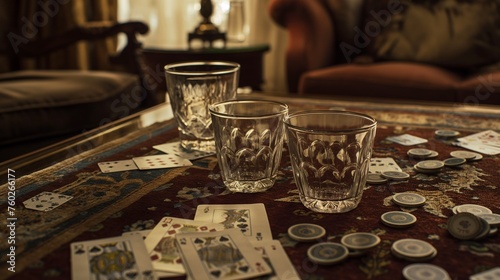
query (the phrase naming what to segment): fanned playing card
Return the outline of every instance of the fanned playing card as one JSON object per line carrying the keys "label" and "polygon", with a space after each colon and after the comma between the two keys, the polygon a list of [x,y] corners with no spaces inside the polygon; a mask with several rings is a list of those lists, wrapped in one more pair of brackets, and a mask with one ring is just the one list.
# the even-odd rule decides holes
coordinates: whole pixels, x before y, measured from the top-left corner
{"label": "fanned playing card", "polygon": [[428,140],[423,138],[408,134],[401,134],[403,135],[393,136],[387,137],[386,139],[393,142],[403,145],[408,146],[426,143],[428,142]]}
{"label": "fanned playing card", "polygon": [[255,242],[251,242],[255,249],[260,252],[265,261],[269,264],[272,270],[271,274],[266,276],[266,279],[278,279],[297,280],[301,279],[281,244],[278,240],[270,240],[272,241]]}
{"label": "fanned playing card", "polygon": [[154,155],[152,156],[136,157],[132,159],[140,170],[158,169],[165,168],[170,168],[186,166],[190,166],[193,164],[189,160],[173,155]]}
{"label": "fanned playing card", "polygon": [[369,169],[369,173],[381,173],[385,171],[397,171],[402,172],[402,170],[393,158],[371,158],[370,163]]}
{"label": "fanned playing card", "polygon": [[72,196],[51,192],[43,192],[23,202],[24,206],[29,209],[41,211],[50,211],[60,206],[73,198]]}
{"label": "fanned playing card", "polygon": [[177,246],[178,246],[189,277],[193,279],[245,279],[270,274],[272,270],[259,253],[252,245],[248,239],[244,237],[240,230],[234,228],[221,231],[211,232],[181,233],[176,235]]}
{"label": "fanned playing card", "polygon": [[155,227],[148,236],[145,241],[146,248],[149,253],[150,258],[153,264],[153,268],[156,270],[166,271],[181,274],[185,274],[184,266],[180,255],[175,244],[175,235],[179,233],[194,232],[211,232],[224,230],[223,226],[219,224],[213,224],[184,219],[169,217],[164,217]]}
{"label": "fanned playing card", "polygon": [[190,160],[193,160],[209,156],[214,154],[213,152],[209,152],[194,150],[189,150],[189,151],[183,148],[180,144],[180,142],[170,142],[172,143],[167,143],[153,146],[153,148],[162,152],[163,152],[168,155],[173,155]]}
{"label": "fanned playing card", "polygon": [[203,205],[198,205],[194,220],[210,223],[222,224],[226,229],[237,228],[241,230],[245,236],[249,238],[253,241],[272,240],[272,235],[265,207],[263,203],[257,203],[255,204],[227,204],[213,205],[209,204]]}
{"label": "fanned playing card", "polygon": [[151,263],[149,260],[143,240],[140,235],[129,235],[102,239],[71,243],[71,254],[72,280],[86,279],[156,279]]}
{"label": "fanned playing card", "polygon": [[103,173],[108,173],[124,171],[132,170],[136,170],[138,169],[133,160],[119,160],[117,161],[99,162],[98,165],[100,169]]}

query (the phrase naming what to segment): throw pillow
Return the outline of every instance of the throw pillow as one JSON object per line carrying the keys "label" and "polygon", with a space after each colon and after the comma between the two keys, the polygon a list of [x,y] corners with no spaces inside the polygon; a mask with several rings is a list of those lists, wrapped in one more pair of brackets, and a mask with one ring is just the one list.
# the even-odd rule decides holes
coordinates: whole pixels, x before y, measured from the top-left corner
{"label": "throw pillow", "polygon": [[[500,62],[500,0],[420,0],[406,1],[402,0],[402,13],[393,14],[385,27],[381,28],[379,34],[373,38],[368,51],[376,60],[407,61],[418,62],[437,65],[451,68],[468,69],[482,67]],[[395,2],[400,0],[391,0],[387,1],[367,1],[367,24],[377,19],[373,15],[380,12],[381,7],[380,2]],[[379,2],[376,4],[369,5],[371,2]]]}

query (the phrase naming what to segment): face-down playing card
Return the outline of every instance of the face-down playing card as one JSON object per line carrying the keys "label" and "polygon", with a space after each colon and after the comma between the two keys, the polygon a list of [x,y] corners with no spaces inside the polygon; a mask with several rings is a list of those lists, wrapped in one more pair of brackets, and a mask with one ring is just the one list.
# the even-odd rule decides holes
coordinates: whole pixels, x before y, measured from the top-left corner
{"label": "face-down playing card", "polygon": [[71,244],[71,255],[72,279],[76,280],[85,279],[156,279],[151,263],[149,260],[143,240],[140,235],[129,235],[103,239],[79,242],[75,242]]}
{"label": "face-down playing card", "polygon": [[273,271],[259,253],[252,245],[248,239],[243,235],[239,229],[234,228],[216,232],[192,233],[184,233],[176,235],[176,241],[178,246],[189,277],[193,279],[244,279],[269,274]]}
{"label": "face-down playing card", "polygon": [[213,205],[209,204],[203,205],[198,205],[194,220],[224,225],[225,229],[233,228],[237,228],[241,230],[245,236],[254,241],[272,240],[272,235],[264,204],[260,203],[254,204],[227,204]]}
{"label": "face-down playing card", "polygon": [[158,270],[172,272],[180,274],[186,274],[182,260],[175,243],[175,235],[179,233],[196,232],[210,232],[224,230],[223,226],[219,224],[213,224],[185,219],[167,217],[163,217],[160,221],[146,238],[145,242],[146,248],[153,264],[153,269]]}

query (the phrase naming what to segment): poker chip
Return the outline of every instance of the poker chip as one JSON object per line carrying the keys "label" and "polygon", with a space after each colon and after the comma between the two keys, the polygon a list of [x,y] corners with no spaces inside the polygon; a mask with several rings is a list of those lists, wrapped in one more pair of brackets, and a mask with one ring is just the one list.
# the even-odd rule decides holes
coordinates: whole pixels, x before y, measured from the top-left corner
{"label": "poker chip", "polygon": [[443,166],[444,168],[444,164],[442,161],[436,160],[427,160],[417,163],[416,165],[419,169],[430,170],[440,170]]}
{"label": "poker chip", "polygon": [[410,156],[421,158],[424,158],[432,154],[432,151],[428,149],[422,148],[415,148],[408,150],[407,154]]}
{"label": "poker chip", "polygon": [[329,265],[337,263],[347,258],[349,254],[348,248],[341,244],[332,242],[322,242],[311,246],[307,251],[307,255],[310,260],[315,263],[323,265]]}
{"label": "poker chip", "polygon": [[388,180],[380,175],[381,174],[375,173],[371,173],[367,174],[367,179],[366,179],[368,183],[373,184],[382,184],[387,182]]}
{"label": "poker chip", "polygon": [[484,206],[479,205],[475,204],[464,204],[462,205],[458,205],[456,209],[456,212],[459,213],[467,212],[471,213],[475,215],[482,214],[491,214],[493,213],[492,210]]}
{"label": "poker chip", "polygon": [[381,241],[380,237],[376,235],[371,233],[361,232],[357,232],[345,235],[341,239],[341,244],[348,248],[350,250],[366,250],[374,247],[378,245]]}
{"label": "poker chip", "polygon": [[413,167],[415,171],[416,171],[420,173],[429,174],[433,174],[438,173],[442,170],[440,169],[423,169],[418,167],[416,163]]}
{"label": "poker chip", "polygon": [[440,267],[432,264],[416,263],[405,266],[402,272],[405,279],[412,280],[451,280],[451,278],[447,271]]}
{"label": "poker chip", "polygon": [[427,242],[419,239],[405,238],[407,239],[401,239],[394,242],[391,247],[391,252],[397,257],[408,260],[415,261],[420,261],[427,260],[437,255],[437,251],[434,246]]}
{"label": "poker chip", "polygon": [[449,154],[453,157],[466,159],[468,161],[475,160],[475,159],[477,156],[482,157],[480,154],[473,152],[458,150],[460,151],[453,151]]}
{"label": "poker chip", "polygon": [[480,213],[475,216],[477,216],[483,219],[488,222],[490,226],[496,226],[500,225],[500,216],[499,214],[489,213]]}
{"label": "poker chip", "polygon": [[460,135],[460,132],[452,130],[436,130],[435,133],[436,138],[448,139],[456,137]]}
{"label": "poker chip", "polygon": [[481,233],[483,225],[481,221],[478,217],[473,214],[466,212],[462,212],[464,213],[459,213],[449,218],[447,224],[449,233],[453,236],[458,239],[465,240],[470,240],[475,238]]}
{"label": "poker chip", "polygon": [[404,172],[394,171],[385,171],[381,173],[382,176],[388,179],[397,180],[395,181],[404,180],[409,179],[410,175]]}
{"label": "poker chip", "polygon": [[418,207],[424,205],[427,199],[423,196],[415,193],[403,192],[405,193],[398,193],[394,195],[393,194],[392,201],[396,204],[405,207]]}
{"label": "poker chip", "polygon": [[482,227],[480,232],[478,234],[474,239],[474,240],[478,240],[483,238],[487,236],[490,232],[491,227],[489,223],[485,220],[481,218],[478,217],[481,222]]}
{"label": "poker chip", "polygon": [[446,159],[443,162],[445,166],[452,167],[460,166],[461,165],[465,163],[466,163],[466,159],[462,158],[459,158],[454,157]]}
{"label": "poker chip", "polygon": [[292,226],[288,229],[288,233],[289,237],[297,241],[305,242],[309,242],[314,241],[322,237],[326,234],[326,230],[322,227],[315,224],[303,223],[301,224],[297,224]]}
{"label": "poker chip", "polygon": [[409,213],[401,211],[390,211],[381,215],[381,221],[386,225],[395,228],[401,228],[408,227],[414,224],[417,220],[417,218],[413,215]]}

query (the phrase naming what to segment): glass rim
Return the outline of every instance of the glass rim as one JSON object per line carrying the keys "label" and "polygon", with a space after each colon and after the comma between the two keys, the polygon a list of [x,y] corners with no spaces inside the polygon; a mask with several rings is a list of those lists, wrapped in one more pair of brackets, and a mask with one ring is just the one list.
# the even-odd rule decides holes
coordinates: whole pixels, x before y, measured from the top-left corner
{"label": "glass rim", "polygon": [[[165,73],[179,75],[183,75],[187,76],[194,75],[198,76],[203,75],[213,75],[228,74],[236,72],[242,67],[239,63],[226,61],[192,61],[190,62],[181,62],[168,64],[164,66]],[[192,66],[225,66],[229,69],[217,69],[205,71],[201,70],[193,71],[184,71],[175,68],[184,67],[189,67]]]}
{"label": "glass rim", "polygon": [[[285,116],[284,123],[287,128],[303,132],[318,134],[328,134],[349,133],[361,131],[365,131],[369,130],[373,128],[377,125],[377,120],[369,115],[352,111],[334,110],[305,110],[301,111],[295,112]],[[346,115],[353,116],[364,119],[369,120],[372,124],[367,124],[357,128],[347,129],[330,130],[326,129],[309,129],[305,127],[301,126],[293,125],[289,122],[290,119],[306,115],[334,115],[332,114],[341,115]]]}
{"label": "glass rim", "polygon": [[[250,99],[236,99],[232,100],[227,100],[215,103],[208,106],[210,113],[218,117],[225,118],[253,119],[274,117],[282,115],[287,116],[289,110],[289,106],[282,102],[270,100]],[[244,103],[251,104],[261,103],[260,104],[266,103],[276,105],[282,108],[277,112],[269,113],[265,113],[257,115],[239,114],[233,114],[223,113],[215,111],[215,107],[222,106],[229,104],[234,104],[232,103],[246,104]]]}

